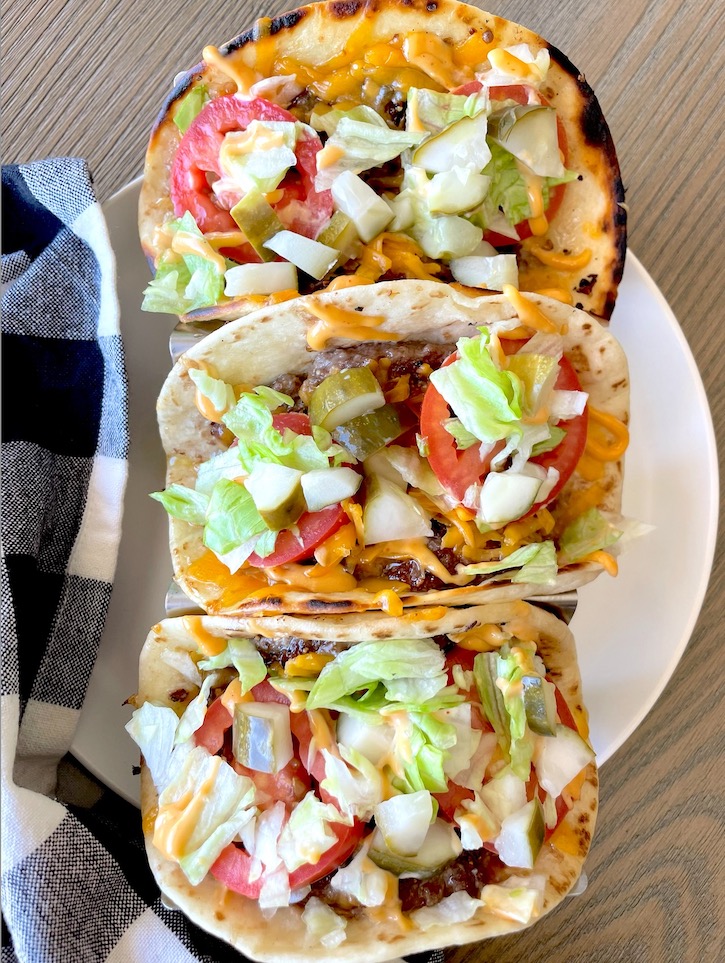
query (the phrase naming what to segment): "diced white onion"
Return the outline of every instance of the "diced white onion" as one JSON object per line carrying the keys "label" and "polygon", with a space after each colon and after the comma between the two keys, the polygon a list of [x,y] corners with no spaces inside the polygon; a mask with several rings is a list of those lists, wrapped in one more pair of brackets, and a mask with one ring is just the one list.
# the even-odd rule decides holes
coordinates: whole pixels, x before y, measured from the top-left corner
{"label": "diced white onion", "polygon": [[335,249],[294,232],[285,230],[279,232],[264,243],[264,247],[277,254],[317,280],[321,280],[336,264],[341,254]]}
{"label": "diced white onion", "polygon": [[354,222],[356,230],[363,242],[368,243],[393,220],[394,213],[389,204],[358,176],[351,171],[344,171],[334,181],[331,188],[334,205]]}
{"label": "diced white onion", "polygon": [[503,254],[492,256],[471,256],[453,259],[450,263],[451,270],[455,279],[459,282],[468,286],[500,291],[504,284],[511,284],[518,289],[518,269],[515,254]]}
{"label": "diced white onion", "polygon": [[241,264],[228,269],[225,274],[225,294],[229,297],[270,294],[288,289],[298,290],[297,270],[294,264],[283,262],[268,262],[257,264]]}

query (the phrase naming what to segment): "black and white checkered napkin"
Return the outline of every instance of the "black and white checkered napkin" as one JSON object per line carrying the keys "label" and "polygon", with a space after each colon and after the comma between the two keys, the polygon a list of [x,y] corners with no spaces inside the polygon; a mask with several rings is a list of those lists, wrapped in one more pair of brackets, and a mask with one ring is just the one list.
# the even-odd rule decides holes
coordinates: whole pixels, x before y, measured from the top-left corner
{"label": "black and white checkered napkin", "polygon": [[[2,347],[3,566],[2,633],[2,962],[43,963],[239,963],[239,954],[164,907],[146,862],[138,810],[104,787],[66,756],[74,735],[103,628],[115,569],[128,464],[127,392],[116,294],[114,257],[86,164],[78,159],[63,158],[3,168]],[[440,963],[442,953],[417,958]],[[127,739],[125,731],[108,737]]]}

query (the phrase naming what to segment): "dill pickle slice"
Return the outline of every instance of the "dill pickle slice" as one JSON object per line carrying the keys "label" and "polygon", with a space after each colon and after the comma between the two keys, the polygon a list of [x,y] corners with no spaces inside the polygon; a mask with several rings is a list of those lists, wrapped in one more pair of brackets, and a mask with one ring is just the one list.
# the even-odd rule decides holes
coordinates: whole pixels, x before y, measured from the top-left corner
{"label": "dill pickle slice", "polygon": [[245,702],[235,704],[234,709],[232,736],[232,751],[236,760],[248,768],[267,773],[277,773],[292,759],[293,751],[288,706],[277,703],[265,703]]}
{"label": "dill pickle slice", "polygon": [[246,236],[248,241],[262,260],[266,262],[274,260],[276,256],[274,252],[264,247],[264,243],[280,231],[284,230],[284,226],[271,206],[260,191],[250,190],[229,212]]}
{"label": "dill pickle slice", "polygon": [[316,238],[318,242],[334,248],[346,255],[348,259],[354,256],[360,241],[353,220],[339,209],[333,215],[329,223]]}
{"label": "dill pickle slice", "polygon": [[274,464],[262,464],[246,479],[245,486],[250,493],[258,511],[269,528],[273,531],[279,531],[292,526],[306,509],[306,505],[301,484],[302,472],[285,466]]}
{"label": "dill pickle slice", "polygon": [[385,403],[385,398],[379,383],[368,366],[348,369],[334,373],[323,380],[313,391],[309,405],[309,415],[312,423],[330,431],[382,407]]}
{"label": "dill pickle slice", "polygon": [[335,440],[360,461],[363,461],[371,455],[380,450],[404,432],[395,405],[387,404],[374,411],[356,418],[336,428],[332,433]]}
{"label": "dill pickle slice", "polygon": [[552,736],[556,735],[556,706],[554,686],[538,675],[532,675],[521,678],[524,706],[528,725],[531,730],[541,735]]}

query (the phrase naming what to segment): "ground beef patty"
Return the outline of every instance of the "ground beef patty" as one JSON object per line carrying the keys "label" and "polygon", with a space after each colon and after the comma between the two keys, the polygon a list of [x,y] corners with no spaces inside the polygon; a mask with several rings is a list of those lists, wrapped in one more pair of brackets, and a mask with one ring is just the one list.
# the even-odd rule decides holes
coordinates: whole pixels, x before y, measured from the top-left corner
{"label": "ground beef patty", "polygon": [[500,882],[504,877],[504,866],[497,855],[484,849],[464,851],[455,859],[425,879],[404,878],[399,880],[399,894],[403,912],[410,912],[424,906],[433,906],[452,893],[464,890],[472,897],[479,898],[482,888],[487,884]]}
{"label": "ground beef patty", "polygon": [[295,637],[286,637],[268,638],[257,636],[252,641],[267,665],[274,662],[284,665],[288,661],[302,654],[321,652],[335,655],[348,647],[345,643],[326,640],[314,640]]}
{"label": "ground beef patty", "polygon": [[[393,380],[407,374],[413,379],[417,370],[427,364],[433,371],[440,367],[443,362],[455,349],[455,345],[450,343],[438,344],[419,341],[408,341],[397,343],[367,342],[348,348],[331,348],[317,353],[306,376],[297,387],[297,392],[284,391],[296,400],[300,398],[307,403],[314,389],[328,376],[339,371],[369,365],[373,360],[389,359],[388,378]],[[281,379],[277,379],[272,386],[276,388]],[[286,382],[290,387],[294,387],[290,382]]]}
{"label": "ground beef patty", "polygon": [[[478,898],[485,885],[502,882],[505,877],[505,867],[496,855],[484,849],[465,851],[426,879],[404,878],[399,879],[399,893],[402,911],[408,913],[425,906],[433,906],[452,893],[464,890],[473,898]],[[354,900],[335,890],[330,884],[334,872],[312,884],[309,895],[318,897],[342,916],[354,917],[365,910]]]}

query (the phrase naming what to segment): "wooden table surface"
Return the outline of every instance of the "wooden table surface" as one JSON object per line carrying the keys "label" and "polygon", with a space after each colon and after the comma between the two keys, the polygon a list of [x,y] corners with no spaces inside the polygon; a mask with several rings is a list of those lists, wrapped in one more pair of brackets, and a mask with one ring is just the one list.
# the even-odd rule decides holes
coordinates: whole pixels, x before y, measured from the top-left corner
{"label": "wooden table surface", "polygon": [[[455,963],[575,963],[685,963],[712,963],[725,959],[724,779],[722,619],[725,582],[721,539],[706,601],[687,650],[662,697],[634,735],[602,768],[599,822],[587,867],[590,883],[585,895],[569,900],[530,932],[448,953]],[[491,11],[532,27],[565,52],[584,73],[600,99],[616,145],[627,191],[630,245],[660,287],[679,320],[701,371],[718,434],[725,428],[723,272],[723,94],[725,5],[715,0],[610,0],[607,4],[569,0],[501,0]],[[65,153],[88,159],[101,202],[141,172],[149,126],[176,73],[196,63],[205,43],[220,44],[245,29],[257,15],[278,13],[287,6],[276,1],[261,9],[247,0],[231,4],[222,0],[94,3],[77,0],[13,0],[4,4],[4,162],[25,161]]]}

